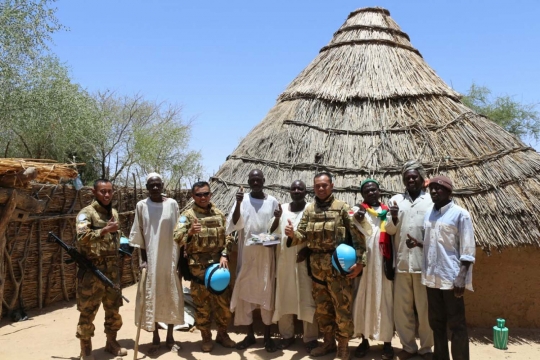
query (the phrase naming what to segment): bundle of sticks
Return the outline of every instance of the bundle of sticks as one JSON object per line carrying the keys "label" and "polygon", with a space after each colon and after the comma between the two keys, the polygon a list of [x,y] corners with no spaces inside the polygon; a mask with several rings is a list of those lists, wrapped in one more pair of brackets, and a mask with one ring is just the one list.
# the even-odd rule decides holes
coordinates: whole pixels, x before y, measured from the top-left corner
{"label": "bundle of sticks", "polygon": [[31,180],[41,183],[59,184],[62,179],[72,179],[76,178],[78,173],[76,167],[84,164],[75,163],[69,164],[64,164],[58,163],[54,160],[42,159],[3,158],[2,158],[0,158],[0,186],[13,187],[24,187],[28,185]]}

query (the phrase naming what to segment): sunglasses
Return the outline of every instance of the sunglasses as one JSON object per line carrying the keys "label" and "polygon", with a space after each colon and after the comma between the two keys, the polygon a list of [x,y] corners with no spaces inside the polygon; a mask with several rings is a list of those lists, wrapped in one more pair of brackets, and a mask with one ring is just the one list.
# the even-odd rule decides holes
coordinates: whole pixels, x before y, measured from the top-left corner
{"label": "sunglasses", "polygon": [[194,195],[200,198],[203,197],[207,197],[212,193],[210,192],[206,192],[202,193],[195,193]]}

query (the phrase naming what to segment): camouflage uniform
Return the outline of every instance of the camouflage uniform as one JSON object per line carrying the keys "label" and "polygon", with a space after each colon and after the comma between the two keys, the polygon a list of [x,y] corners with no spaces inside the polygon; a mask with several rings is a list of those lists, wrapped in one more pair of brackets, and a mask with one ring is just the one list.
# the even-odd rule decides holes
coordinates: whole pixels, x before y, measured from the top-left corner
{"label": "camouflage uniform", "polygon": [[[79,252],[85,256],[114,283],[119,282],[119,262],[120,232],[101,235],[101,229],[106,226],[112,216],[118,222],[118,212],[114,209],[107,210],[95,200],[92,204],[81,210],[77,216],[76,225],[78,245]],[[105,321],[104,325],[106,334],[115,334],[122,327],[122,319],[119,313],[119,307],[123,304],[121,295],[113,289],[107,287],[88,270],[82,278],[78,278],[77,295],[77,309],[81,312],[77,328],[77,337],[83,340],[88,340],[94,336],[95,327],[93,321],[102,302],[105,313]]]}
{"label": "camouflage uniform", "polygon": [[357,262],[365,265],[366,258],[365,253],[366,246],[364,237],[352,223],[349,206],[342,201],[335,199],[332,194],[324,203],[317,199],[306,207],[302,218],[294,234],[294,238],[291,245],[297,245],[307,241],[307,247],[311,250],[310,261],[310,268],[313,279],[313,296],[316,306],[315,314],[321,332],[332,337],[336,334],[340,338],[348,339],[353,336],[354,328],[351,312],[351,307],[353,299],[352,288],[352,280],[340,274],[332,266],[331,257],[336,247],[347,240],[347,228],[352,236],[352,245],[356,250]]}
{"label": "camouflage uniform", "polygon": [[[188,258],[190,271],[199,281],[191,281],[191,293],[196,309],[196,320],[197,328],[202,331],[210,331],[212,312],[218,328],[226,329],[232,317],[230,310],[231,290],[230,286],[220,295],[212,294],[200,281],[204,282],[205,271],[210,264],[219,263],[222,255],[228,256],[232,245],[232,237],[225,235],[226,220],[224,214],[211,203],[207,210],[193,204],[192,208],[183,212],[180,217],[174,236],[175,240],[185,247]],[[192,236],[187,235],[195,217],[202,227],[201,232]]]}

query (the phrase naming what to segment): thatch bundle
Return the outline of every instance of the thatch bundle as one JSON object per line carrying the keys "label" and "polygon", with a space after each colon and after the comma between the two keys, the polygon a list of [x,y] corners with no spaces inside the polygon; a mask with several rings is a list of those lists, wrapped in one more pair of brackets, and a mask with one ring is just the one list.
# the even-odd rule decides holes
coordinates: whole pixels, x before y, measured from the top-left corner
{"label": "thatch bundle", "polygon": [[[0,158],[0,181],[2,177],[9,177],[21,173],[30,168],[35,168],[37,171],[35,181],[38,183],[47,184],[59,184],[63,180],[72,179],[76,178],[78,173],[76,169],[76,165],[85,165],[83,164],[62,164],[58,163],[53,160],[35,159],[5,158]],[[18,186],[17,181],[13,185]],[[20,184],[20,186],[24,186],[27,184]]]}
{"label": "thatch bundle", "polygon": [[388,11],[380,8],[365,8],[352,12],[328,45],[322,48],[318,56],[290,84],[267,115],[243,140],[212,179],[213,201],[227,212],[233,203],[239,185],[246,187],[249,170],[260,168],[265,174],[268,192],[284,202],[290,200],[287,191],[293,180],[300,179],[310,185],[315,172],[329,171],[335,175],[336,196],[350,204],[362,201],[358,186],[364,178],[374,177],[380,181],[383,194],[387,197],[403,191],[400,169],[402,164],[409,159],[419,159],[431,176],[442,172],[454,180],[456,202],[470,211],[475,225],[477,242],[485,249],[531,244],[540,245],[540,219],[536,200],[540,192],[540,155],[490,120],[473,112],[459,101],[460,95],[442,81],[412,46],[408,37],[390,17]]}

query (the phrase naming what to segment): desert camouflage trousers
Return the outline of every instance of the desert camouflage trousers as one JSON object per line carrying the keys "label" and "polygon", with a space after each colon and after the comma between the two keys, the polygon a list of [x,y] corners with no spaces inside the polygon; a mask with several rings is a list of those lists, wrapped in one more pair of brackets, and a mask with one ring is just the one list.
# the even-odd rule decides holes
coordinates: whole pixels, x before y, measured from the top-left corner
{"label": "desert camouflage trousers", "polygon": [[[230,302],[232,293],[230,285],[221,295],[212,294],[204,285],[191,281],[191,293],[196,310],[196,325],[199,330],[210,330],[211,324],[211,315],[213,314],[214,319],[218,327],[227,327],[231,321],[232,315],[230,309]],[[192,275],[202,280],[204,280],[205,271],[207,266],[203,265],[190,265],[190,270]]]}
{"label": "desert camouflage trousers", "polygon": [[[122,319],[119,313],[119,309],[122,304],[122,299],[119,293],[110,288],[105,287],[103,283],[88,270],[82,279],[78,279],[77,294],[77,308],[80,313],[76,336],[78,338],[87,340],[94,336],[95,327],[93,322],[101,304],[103,304],[105,315],[105,321],[104,323],[105,333],[115,333],[122,327]],[[117,282],[118,275],[116,269],[116,265],[111,263],[101,265],[95,264],[113,283]]]}
{"label": "desert camouflage trousers", "polygon": [[351,338],[353,336],[354,328],[351,311],[353,299],[352,288],[352,280],[340,274],[332,267],[331,260],[331,254],[327,253],[312,253],[310,259],[312,275],[319,280],[326,282],[325,286],[314,281],[312,293],[316,306],[315,317],[319,325],[320,332],[325,333],[334,333],[339,337]]}

